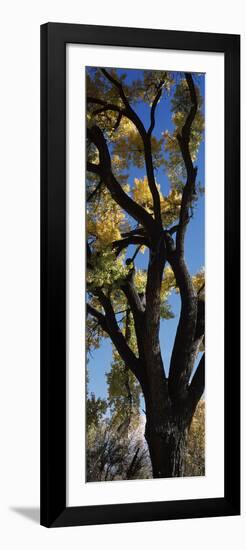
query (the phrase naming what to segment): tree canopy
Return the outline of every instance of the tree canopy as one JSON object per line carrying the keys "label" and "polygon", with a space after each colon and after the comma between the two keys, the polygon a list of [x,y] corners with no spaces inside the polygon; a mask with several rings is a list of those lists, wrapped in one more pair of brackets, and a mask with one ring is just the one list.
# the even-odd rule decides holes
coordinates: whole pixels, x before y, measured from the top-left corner
{"label": "tree canopy", "polygon": [[[204,190],[197,178],[197,159],[204,132],[203,99],[200,88],[200,75],[150,70],[135,71],[129,79],[129,71],[89,67],[87,71],[87,180],[87,350],[99,347],[102,338],[110,338],[113,346],[113,358],[111,370],[107,376],[110,408],[117,423],[129,422],[139,414],[141,391],[151,414],[151,422],[157,427],[153,402],[154,396],[163,391],[163,400],[177,403],[189,393],[190,421],[204,389],[204,354],[192,380],[190,380],[199,351],[204,350],[204,293],[205,279],[203,266],[195,275],[190,273],[185,260],[185,238],[187,227],[194,214],[196,204]],[[174,316],[168,299],[173,291],[181,297],[181,311],[170,364],[164,367],[159,338],[160,321]],[[167,130],[163,119],[161,132],[156,132],[157,121],[162,115],[161,107],[165,101],[169,102],[172,122]],[[168,179],[168,188],[161,184],[163,172]],[[145,113],[144,117],[140,116],[141,107]]]}

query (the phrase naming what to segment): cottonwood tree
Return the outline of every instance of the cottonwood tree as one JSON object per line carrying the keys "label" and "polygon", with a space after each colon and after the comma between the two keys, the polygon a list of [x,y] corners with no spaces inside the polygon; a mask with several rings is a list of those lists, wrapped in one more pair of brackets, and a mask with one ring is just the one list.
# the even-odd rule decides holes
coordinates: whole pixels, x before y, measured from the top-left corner
{"label": "cottonwood tree", "polygon": [[[88,68],[87,73],[87,324],[88,345],[99,346],[101,337],[111,338],[115,357],[111,382],[117,382],[117,370],[123,391],[122,398],[128,399],[129,407],[135,407],[130,401],[132,392],[138,385],[144,397],[146,418],[145,433],[152,465],[153,477],[183,476],[188,433],[195,410],[204,390],[205,357],[204,352],[194,373],[194,367],[204,342],[204,271],[192,276],[185,261],[185,241],[187,229],[200,191],[197,176],[196,160],[203,133],[202,98],[199,89],[199,78],[189,73],[178,74],[162,71],[139,71],[139,79],[129,81],[122,71],[94,68]],[[180,315],[169,366],[163,366],[159,332],[161,319],[172,316],[168,302],[169,293],[174,290],[179,293],[181,302]],[[168,95],[171,100],[173,131],[165,131],[165,121],[162,111],[162,106]],[[164,168],[171,184],[169,193],[164,195],[157,180],[158,174]],[[149,122],[147,128],[137,113],[139,101],[149,105]],[[163,131],[159,139],[155,134],[157,112],[163,123]],[[147,261],[146,269],[138,269],[138,256],[142,251]],[[146,171],[143,178],[131,177],[134,168]]]}

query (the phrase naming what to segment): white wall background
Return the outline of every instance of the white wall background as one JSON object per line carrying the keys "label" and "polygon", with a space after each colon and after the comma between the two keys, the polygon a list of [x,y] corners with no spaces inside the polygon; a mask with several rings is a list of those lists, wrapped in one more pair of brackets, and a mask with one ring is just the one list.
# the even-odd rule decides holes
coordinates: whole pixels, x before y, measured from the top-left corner
{"label": "white wall background", "polygon": [[[45,0],[33,2],[29,0],[14,1],[3,4],[0,22],[1,54],[0,117],[1,145],[0,212],[1,265],[0,304],[1,365],[0,390],[0,538],[2,548],[8,550],[16,547],[28,549],[80,548],[82,544],[90,549],[133,548],[137,546],[144,550],[157,544],[174,548],[207,550],[218,545],[225,550],[233,548],[244,549],[246,532],[245,483],[245,470],[242,477],[243,497],[243,509],[241,518],[224,518],[107,526],[99,526],[50,530],[40,527],[38,523],[39,491],[39,24],[49,21],[146,27],[183,30],[237,33],[242,34],[242,151],[245,151],[246,141],[245,122],[246,64],[246,27],[243,0],[217,2],[210,0],[202,3],[197,0],[178,0],[174,2],[159,0],[143,3],[126,0],[118,3],[114,0],[85,2],[78,0]],[[245,434],[245,375],[242,371],[243,422],[242,433]],[[245,158],[242,158],[242,183],[244,183],[246,172]],[[245,289],[243,289],[244,314],[242,332],[245,337]],[[246,222],[243,222],[242,242],[245,249]],[[243,184],[242,205],[245,206],[246,194]],[[245,436],[243,442],[243,464],[245,463]],[[244,367],[246,357],[243,349],[242,363]],[[245,268],[245,250],[243,250],[243,267]],[[246,272],[244,268],[243,277],[245,281]]]}

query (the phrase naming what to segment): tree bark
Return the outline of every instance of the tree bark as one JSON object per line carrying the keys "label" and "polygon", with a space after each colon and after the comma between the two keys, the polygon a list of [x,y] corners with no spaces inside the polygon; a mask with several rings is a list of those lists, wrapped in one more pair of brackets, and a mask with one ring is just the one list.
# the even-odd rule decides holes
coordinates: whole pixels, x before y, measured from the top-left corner
{"label": "tree bark", "polygon": [[[168,402],[155,403],[154,410],[147,407],[146,414],[145,438],[147,442],[151,459],[153,475],[154,478],[165,478],[180,477],[184,476],[186,449],[189,429],[192,418],[185,405],[179,406],[177,409],[168,398]],[[155,411],[159,409],[160,414],[158,419]]]}

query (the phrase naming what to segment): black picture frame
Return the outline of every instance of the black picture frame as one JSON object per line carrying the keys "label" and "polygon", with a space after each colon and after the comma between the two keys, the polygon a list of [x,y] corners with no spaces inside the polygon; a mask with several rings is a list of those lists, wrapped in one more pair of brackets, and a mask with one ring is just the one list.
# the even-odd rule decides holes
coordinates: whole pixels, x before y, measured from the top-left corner
{"label": "black picture frame", "polygon": [[[41,26],[41,524],[50,527],[192,518],[215,516],[231,516],[240,514],[240,287],[239,283],[240,271],[240,36],[234,35],[112,27],[56,23],[48,23]],[[225,70],[224,96],[225,100],[225,328],[225,364],[224,409],[225,431],[224,498],[136,503],[74,507],[66,507],[66,61],[65,50],[68,43],[150,48],[157,49],[186,50],[204,52],[224,52]]]}

